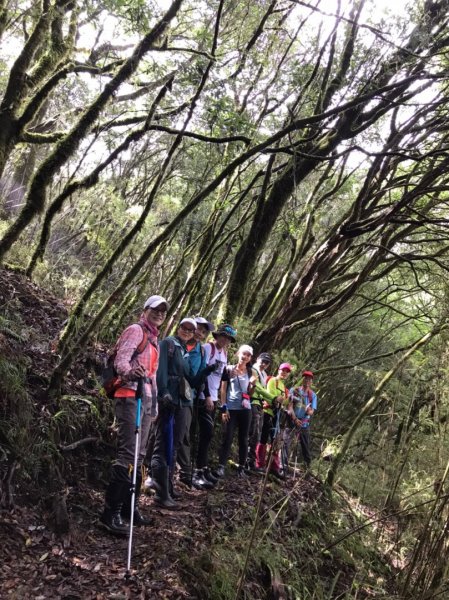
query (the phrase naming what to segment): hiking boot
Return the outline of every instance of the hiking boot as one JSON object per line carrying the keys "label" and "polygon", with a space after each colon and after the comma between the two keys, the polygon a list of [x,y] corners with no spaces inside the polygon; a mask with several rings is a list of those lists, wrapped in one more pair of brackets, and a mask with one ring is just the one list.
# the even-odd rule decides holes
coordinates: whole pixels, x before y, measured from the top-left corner
{"label": "hiking boot", "polygon": [[182,493],[178,492],[174,487],[173,482],[170,478],[169,483],[169,493],[172,499],[175,500],[182,498]]}
{"label": "hiking boot", "polygon": [[127,469],[119,465],[113,467],[111,479],[105,494],[105,506],[102,514],[99,520],[99,525],[111,533],[118,536],[127,536],[129,533],[129,526],[122,522],[121,513],[124,502],[126,502],[130,493],[130,481]]}
{"label": "hiking boot", "polygon": [[270,475],[272,475],[278,479],[281,480],[285,480],[285,475],[283,474],[279,471],[271,470],[270,473]]}
{"label": "hiking boot", "polygon": [[106,507],[103,512],[99,519],[99,526],[111,533],[115,535],[124,537],[128,536],[130,530],[129,525],[125,524],[122,520],[120,512],[121,506],[113,511]]}
{"label": "hiking boot", "polygon": [[153,478],[150,476],[148,476],[145,481],[144,484],[144,493],[149,494],[153,494],[156,490],[157,492],[157,485]]}
{"label": "hiking boot", "polygon": [[179,482],[181,483],[190,489],[192,488],[192,478],[189,476],[183,476],[179,477]]}
{"label": "hiking boot", "polygon": [[266,444],[258,443],[256,447],[256,468],[259,469],[264,469],[266,462],[267,446]]}
{"label": "hiking boot", "polygon": [[239,465],[237,471],[237,477],[245,479],[249,478],[248,477],[247,473],[245,471],[245,467]]}
{"label": "hiking boot", "polygon": [[[142,477],[140,473],[136,476],[135,493],[135,500],[133,518],[133,525],[138,527],[143,526],[149,526],[154,525],[154,518],[147,518],[142,515],[139,509],[139,501],[141,493],[142,481]],[[132,495],[131,490],[128,493],[121,510],[121,517],[130,522],[131,512],[131,507]]]}
{"label": "hiking boot", "polygon": [[224,465],[218,465],[218,467],[212,472],[213,476],[219,479],[220,478],[224,477],[225,473],[225,469]]}
{"label": "hiking boot", "polygon": [[218,478],[215,477],[212,473],[209,468],[204,468],[203,470],[203,474],[205,479],[210,482],[214,485],[218,482]]}
{"label": "hiking boot", "polygon": [[169,491],[169,472],[166,466],[160,467],[152,467],[152,475],[159,488],[154,498],[154,503],[158,506],[170,510],[179,510],[180,508],[178,504],[171,498]]}
{"label": "hiking boot", "polygon": [[197,469],[199,470],[195,470],[192,480],[192,484],[195,489],[204,490],[208,490],[213,488],[214,484],[205,478],[202,469]]}
{"label": "hiking boot", "polygon": [[[152,526],[154,525],[155,519],[151,517],[144,517],[137,506],[134,511],[133,526],[139,527]],[[123,513],[123,508],[122,510],[121,515],[125,520],[130,521],[129,515]]]}

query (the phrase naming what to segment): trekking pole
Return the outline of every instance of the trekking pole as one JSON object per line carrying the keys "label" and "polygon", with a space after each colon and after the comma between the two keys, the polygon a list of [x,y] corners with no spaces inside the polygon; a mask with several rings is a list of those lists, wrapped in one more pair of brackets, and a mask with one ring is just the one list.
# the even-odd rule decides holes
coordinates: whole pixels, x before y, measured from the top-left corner
{"label": "trekking pole", "polygon": [[129,577],[130,571],[132,547],[134,519],[135,499],[137,473],[137,466],[139,450],[140,424],[141,420],[141,409],[143,390],[144,380],[143,378],[139,378],[137,386],[136,395],[137,402],[136,413],[135,445],[133,472],[131,491],[131,505],[130,522],[128,546],[127,566],[126,577]]}
{"label": "trekking pole", "polygon": [[197,458],[198,441],[199,431],[199,421],[198,423],[199,415],[199,397],[200,393],[197,389],[193,400],[192,417],[192,422],[189,434],[192,443],[191,448],[190,465],[191,469],[190,474],[190,486],[193,487],[193,475]]}
{"label": "trekking pole", "polygon": [[293,479],[297,478],[296,477],[296,474],[298,453],[299,437],[300,433],[299,431],[295,431],[295,455],[294,468],[294,472]]}

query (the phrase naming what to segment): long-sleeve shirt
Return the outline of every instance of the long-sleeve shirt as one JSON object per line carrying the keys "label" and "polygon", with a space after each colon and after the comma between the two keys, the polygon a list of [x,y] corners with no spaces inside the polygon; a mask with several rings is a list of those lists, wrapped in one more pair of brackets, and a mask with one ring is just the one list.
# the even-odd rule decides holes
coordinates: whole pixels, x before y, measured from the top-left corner
{"label": "long-sleeve shirt", "polygon": [[257,377],[253,394],[251,398],[251,404],[262,406],[264,400],[270,403],[280,394],[276,393],[274,397],[267,389],[267,382],[268,376],[265,371],[259,371],[256,366],[252,366],[252,374]]}
{"label": "long-sleeve shirt", "polygon": [[[157,393],[157,388],[156,373],[158,368],[159,356],[159,352],[156,340],[158,340],[142,318],[139,322],[131,325],[124,330],[119,339],[116,346],[116,355],[114,361],[114,366],[117,373],[124,381],[124,385],[117,389],[115,393],[115,397],[125,397],[134,396],[137,386],[137,382],[127,380],[131,371],[141,365],[145,368],[144,401],[151,401],[151,415],[156,417],[157,411],[157,405],[156,401]],[[137,349],[143,340],[144,336],[144,328],[148,337],[148,342],[142,352],[137,353]]]}
{"label": "long-sleeve shirt", "polygon": [[268,401],[271,406],[264,408],[264,412],[268,413],[269,415],[274,416],[273,405],[273,400],[279,396],[283,396],[285,399],[282,404],[286,408],[288,404],[288,391],[283,380],[273,377],[268,382],[267,387],[267,391],[271,394],[272,400]]}

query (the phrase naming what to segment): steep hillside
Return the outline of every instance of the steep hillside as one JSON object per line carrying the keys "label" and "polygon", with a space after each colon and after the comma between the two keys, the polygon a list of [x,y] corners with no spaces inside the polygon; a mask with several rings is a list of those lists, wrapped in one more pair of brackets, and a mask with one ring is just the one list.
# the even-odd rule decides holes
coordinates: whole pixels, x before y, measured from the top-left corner
{"label": "steep hillside", "polygon": [[[98,392],[96,376],[104,346],[90,346],[67,378],[65,394],[57,403],[50,402],[45,392],[49,374],[57,359],[52,350],[68,313],[63,304],[16,272],[0,269],[0,336],[1,436],[0,591],[1,598],[85,598],[234,598],[245,563],[243,593],[245,598],[347,598],[392,597],[385,590],[392,584],[394,569],[382,549],[390,534],[375,534],[369,525],[358,530],[366,517],[361,507],[353,508],[351,499],[337,493],[330,495],[318,477],[298,469],[287,482],[267,481],[255,474],[242,481],[232,473],[210,493],[182,489],[181,511],[172,513],[156,508],[148,496],[143,501],[145,512],[156,518],[154,527],[136,531],[132,579],[125,579],[127,542],[105,534],[96,526],[103,499],[103,492],[114,447],[111,404]],[[258,500],[264,493],[257,513]]]}

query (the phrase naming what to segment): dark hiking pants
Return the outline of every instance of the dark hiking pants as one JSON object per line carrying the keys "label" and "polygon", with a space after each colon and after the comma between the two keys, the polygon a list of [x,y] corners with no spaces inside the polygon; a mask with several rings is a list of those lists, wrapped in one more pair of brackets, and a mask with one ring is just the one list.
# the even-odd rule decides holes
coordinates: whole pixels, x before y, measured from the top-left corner
{"label": "dark hiking pants", "polygon": [[[215,403],[212,411],[207,411],[205,405],[200,403],[198,407],[198,423],[193,423],[194,427],[198,426],[198,447],[196,461],[196,465],[198,469],[202,469],[208,466],[208,452],[213,436],[214,431],[215,407]],[[193,431],[191,439],[195,439],[196,431]]]}
{"label": "dark hiking pants", "polygon": [[234,435],[235,429],[238,428],[239,465],[244,466],[246,462],[248,453],[248,438],[251,420],[251,411],[246,409],[239,409],[237,410],[230,410],[229,413],[230,418],[226,425],[225,434],[219,454],[219,464],[226,465],[230,452]]}
{"label": "dark hiking pants", "polygon": [[180,468],[180,475],[182,479],[189,479],[191,475],[191,438],[190,434],[192,423],[193,407],[186,407],[182,409],[184,412],[184,416],[185,430],[177,450],[177,461]]}
{"label": "dark hiking pants", "polygon": [[300,443],[302,454],[303,459],[307,467],[309,467],[311,463],[310,442],[310,433],[309,428],[301,428],[300,435]]}

